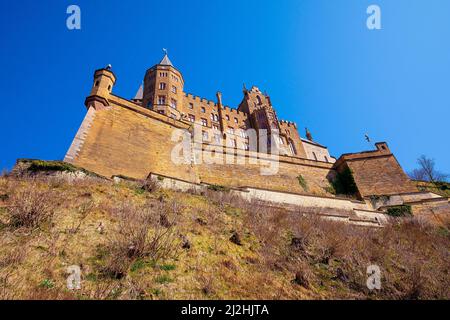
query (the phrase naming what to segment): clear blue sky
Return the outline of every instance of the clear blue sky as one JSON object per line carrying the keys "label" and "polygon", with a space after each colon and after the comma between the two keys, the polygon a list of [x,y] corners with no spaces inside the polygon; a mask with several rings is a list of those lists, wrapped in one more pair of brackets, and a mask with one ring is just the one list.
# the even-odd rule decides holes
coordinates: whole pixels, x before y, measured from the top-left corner
{"label": "clear blue sky", "polygon": [[[450,172],[449,124],[450,110],[450,0],[369,0],[215,1],[133,1],[92,0],[24,1],[1,1],[0,8],[0,69],[1,127],[0,168],[10,168],[18,157],[62,160],[86,112],[83,102],[91,87],[93,71],[110,63],[118,79],[114,91],[118,95],[131,98],[135,94],[147,68],[161,60],[163,47],[168,48],[171,60],[184,74],[186,91],[214,100],[219,89],[227,106],[236,107],[242,98],[242,83],[268,91],[280,119],[296,121],[303,136],[306,125],[317,141],[328,146],[333,156],[372,148],[363,140],[366,132],[376,141],[387,141],[406,171],[415,167],[416,158],[422,154],[434,158],[440,171]],[[366,27],[366,8],[371,4],[378,4],[382,11],[382,31],[369,31]],[[71,31],[66,28],[66,9],[72,3],[81,7],[81,31]]]}

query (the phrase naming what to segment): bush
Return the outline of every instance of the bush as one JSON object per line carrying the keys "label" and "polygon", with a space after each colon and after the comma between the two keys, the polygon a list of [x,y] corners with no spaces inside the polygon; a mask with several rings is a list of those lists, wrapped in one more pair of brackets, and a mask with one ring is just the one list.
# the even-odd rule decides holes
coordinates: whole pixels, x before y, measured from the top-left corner
{"label": "bush", "polygon": [[9,205],[10,224],[14,227],[19,227],[34,228],[38,227],[43,223],[49,221],[53,216],[55,208],[54,200],[50,191],[46,190],[40,190],[38,185],[34,183],[28,183],[25,187],[16,189],[13,194],[9,197]]}
{"label": "bush", "polygon": [[359,192],[358,191],[353,175],[349,167],[346,167],[342,172],[338,172],[332,184],[336,192],[336,194],[351,195],[355,195]]}
{"label": "bush", "polygon": [[117,228],[116,232],[108,239],[108,243],[104,251],[108,256],[102,272],[115,278],[120,278],[124,276],[132,263],[138,259],[148,258],[156,262],[161,259],[175,258],[178,254],[179,240],[174,228],[174,223],[172,222],[168,225],[162,226],[159,217],[158,212],[154,212],[152,206],[136,207],[129,203],[126,203],[120,207],[113,210],[113,216],[118,219]]}
{"label": "bush", "polygon": [[399,205],[401,206],[397,206],[389,207],[386,212],[389,215],[395,217],[399,217],[412,216],[412,209],[410,205]]}

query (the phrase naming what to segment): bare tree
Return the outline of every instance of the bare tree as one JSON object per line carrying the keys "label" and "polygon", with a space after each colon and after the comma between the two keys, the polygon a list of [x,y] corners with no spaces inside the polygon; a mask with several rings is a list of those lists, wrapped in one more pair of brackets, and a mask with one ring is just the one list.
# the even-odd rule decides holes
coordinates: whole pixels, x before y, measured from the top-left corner
{"label": "bare tree", "polygon": [[410,177],[415,180],[429,181],[432,182],[446,181],[449,176],[435,169],[435,162],[433,159],[427,158],[424,154],[418,158],[417,162],[420,168],[415,169],[410,173]]}

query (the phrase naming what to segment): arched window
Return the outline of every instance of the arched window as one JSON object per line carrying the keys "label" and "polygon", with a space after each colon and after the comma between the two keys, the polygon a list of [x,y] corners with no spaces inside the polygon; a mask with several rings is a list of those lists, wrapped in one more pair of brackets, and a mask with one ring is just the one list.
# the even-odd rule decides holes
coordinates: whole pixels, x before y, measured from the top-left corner
{"label": "arched window", "polygon": [[259,95],[256,96],[256,97],[258,101],[258,104],[261,105],[262,103],[261,99]]}

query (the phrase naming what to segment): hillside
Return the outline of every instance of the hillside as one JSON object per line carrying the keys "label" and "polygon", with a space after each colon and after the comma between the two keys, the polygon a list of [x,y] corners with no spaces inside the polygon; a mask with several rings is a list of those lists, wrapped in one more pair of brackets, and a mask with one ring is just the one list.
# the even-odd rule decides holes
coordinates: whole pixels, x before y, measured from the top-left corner
{"label": "hillside", "polygon": [[[154,183],[135,181],[114,182],[98,177],[67,179],[67,175],[49,176],[37,175],[19,177],[0,176],[0,299],[348,299],[450,299],[449,259],[450,235],[447,228],[429,226],[413,219],[394,220],[391,226],[369,229],[320,219],[311,214],[303,215],[307,208],[298,208],[298,214],[261,204],[249,203],[231,196],[225,191],[210,190],[202,194],[182,193],[159,189]],[[366,267],[377,264],[382,270],[381,290],[370,291],[366,285]],[[72,265],[80,266],[82,274],[81,289],[73,291],[67,289],[67,268]]]}

